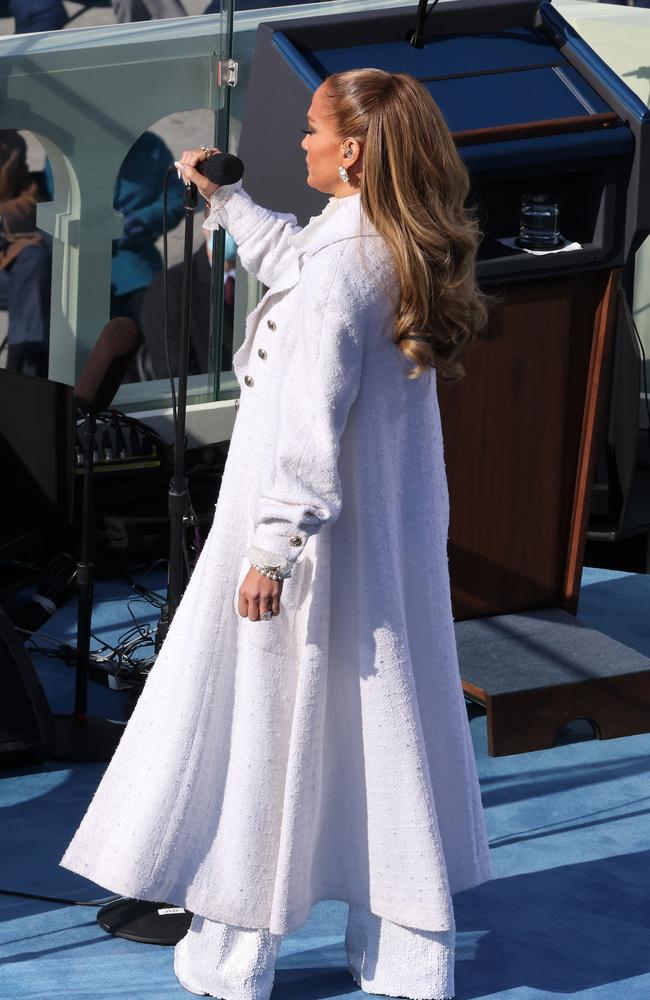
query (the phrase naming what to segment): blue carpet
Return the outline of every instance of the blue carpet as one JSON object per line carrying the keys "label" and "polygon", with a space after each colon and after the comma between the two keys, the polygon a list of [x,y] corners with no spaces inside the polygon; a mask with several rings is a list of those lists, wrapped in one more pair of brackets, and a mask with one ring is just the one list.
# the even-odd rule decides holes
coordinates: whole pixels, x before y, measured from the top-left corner
{"label": "blue carpet", "polygon": [[[455,896],[457,932],[456,999],[547,1000],[571,995],[582,1000],[646,1000],[650,995],[650,910],[648,906],[650,782],[650,735],[569,744],[547,751],[496,758],[487,757],[485,718],[481,715],[470,722],[496,872],[495,880]],[[0,999],[7,1000],[50,1000],[54,997],[144,1000],[189,996],[176,981],[172,968],[172,949],[139,944],[109,936],[95,923],[96,908],[67,906],[0,896]],[[57,865],[102,774],[103,764],[63,765],[52,761],[43,766],[4,772],[0,784],[3,850],[0,859],[0,886],[75,899],[95,900],[109,894]],[[346,971],[343,944],[347,905],[327,900],[314,906],[308,923],[282,940],[273,995],[276,1000],[362,995]],[[584,570],[578,618],[650,656],[650,578],[631,574],[588,569]],[[126,603],[133,597],[125,583],[97,584],[93,631],[102,641],[113,642],[134,623]],[[74,672],[59,661],[33,656],[55,713],[72,710]],[[121,721],[125,694],[90,684],[89,712]],[[75,606],[62,608],[44,627],[46,634],[74,642]],[[156,620],[150,605],[135,600],[130,609],[140,622]],[[161,576],[148,583],[161,587]]]}

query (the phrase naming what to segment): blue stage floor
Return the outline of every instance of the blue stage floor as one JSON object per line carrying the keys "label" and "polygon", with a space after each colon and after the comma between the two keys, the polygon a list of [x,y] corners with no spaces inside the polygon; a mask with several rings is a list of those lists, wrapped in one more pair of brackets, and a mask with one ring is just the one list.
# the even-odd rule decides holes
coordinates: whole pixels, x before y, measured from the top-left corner
{"label": "blue stage floor", "polygon": [[[570,996],[584,1000],[648,1000],[650,991],[650,734],[608,741],[580,742],[541,752],[498,758],[487,757],[484,716],[471,723],[496,873],[495,880],[455,897],[457,928],[456,999],[545,1000]],[[189,996],[176,981],[172,968],[172,949],[134,943],[109,936],[95,922],[95,908],[65,906],[0,895],[0,1000],[50,1000],[54,997],[142,1000]],[[42,767],[2,772],[0,783],[1,832],[0,887],[92,901],[109,893],[57,866],[100,777],[104,765],[66,765],[50,762]],[[328,901],[316,904],[306,925],[282,940],[273,995],[276,1000],[318,1000],[360,993],[346,970],[343,942],[347,905]],[[579,619],[650,656],[650,577],[588,569],[583,574]],[[132,595],[125,584],[97,585],[94,633],[111,642],[133,623],[125,603]],[[60,661],[34,657],[54,712],[70,711],[73,698],[73,672]],[[121,720],[124,694],[90,684],[89,712]],[[45,626],[46,633],[74,642],[75,609],[72,605],[59,611]],[[138,601],[131,609],[142,621],[151,620],[151,607]]]}

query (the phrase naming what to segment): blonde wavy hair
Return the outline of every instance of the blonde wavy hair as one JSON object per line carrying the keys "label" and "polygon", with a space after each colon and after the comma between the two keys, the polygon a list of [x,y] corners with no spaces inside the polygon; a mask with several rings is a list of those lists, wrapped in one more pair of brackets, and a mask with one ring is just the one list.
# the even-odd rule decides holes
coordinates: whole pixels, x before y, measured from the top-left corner
{"label": "blonde wavy hair", "polygon": [[473,210],[465,204],[470,188],[469,177],[439,108],[426,89],[410,75],[389,73],[378,69],[359,69],[329,75],[324,89],[337,135],[356,139],[364,149],[361,179],[361,202],[366,215],[388,245],[395,260],[401,293],[392,337],[401,351],[416,364],[407,374],[414,379],[433,367],[442,380],[455,383],[466,373],[458,357],[486,324],[489,298],[477,288],[474,259],[482,236]]}

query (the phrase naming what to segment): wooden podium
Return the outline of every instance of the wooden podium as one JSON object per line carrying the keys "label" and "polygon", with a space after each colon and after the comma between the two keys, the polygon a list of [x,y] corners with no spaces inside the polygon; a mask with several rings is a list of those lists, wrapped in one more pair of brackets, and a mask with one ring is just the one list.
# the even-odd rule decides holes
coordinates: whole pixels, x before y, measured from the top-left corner
{"label": "wooden podium", "polygon": [[556,605],[575,614],[579,593],[598,420],[606,396],[616,310],[618,269],[590,271],[514,284],[508,290],[506,300],[493,309],[486,332],[467,356],[465,379],[454,385],[439,385],[451,510],[449,550],[455,620]]}

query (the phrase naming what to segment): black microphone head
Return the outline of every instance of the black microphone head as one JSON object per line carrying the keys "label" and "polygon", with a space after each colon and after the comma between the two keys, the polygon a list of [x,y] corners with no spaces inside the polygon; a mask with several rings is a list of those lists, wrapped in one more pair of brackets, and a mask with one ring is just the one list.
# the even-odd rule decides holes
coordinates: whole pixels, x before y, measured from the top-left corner
{"label": "black microphone head", "polygon": [[126,374],[130,361],[136,352],[141,340],[138,328],[134,321],[125,317],[119,317],[109,321],[103,329],[78,379],[73,391],[74,398],[79,406],[88,411],[97,412],[109,407]]}
{"label": "black microphone head", "polygon": [[244,171],[244,163],[237,157],[228,153],[216,153],[197,164],[196,169],[205,177],[215,184],[226,185],[235,183],[243,177]]}

